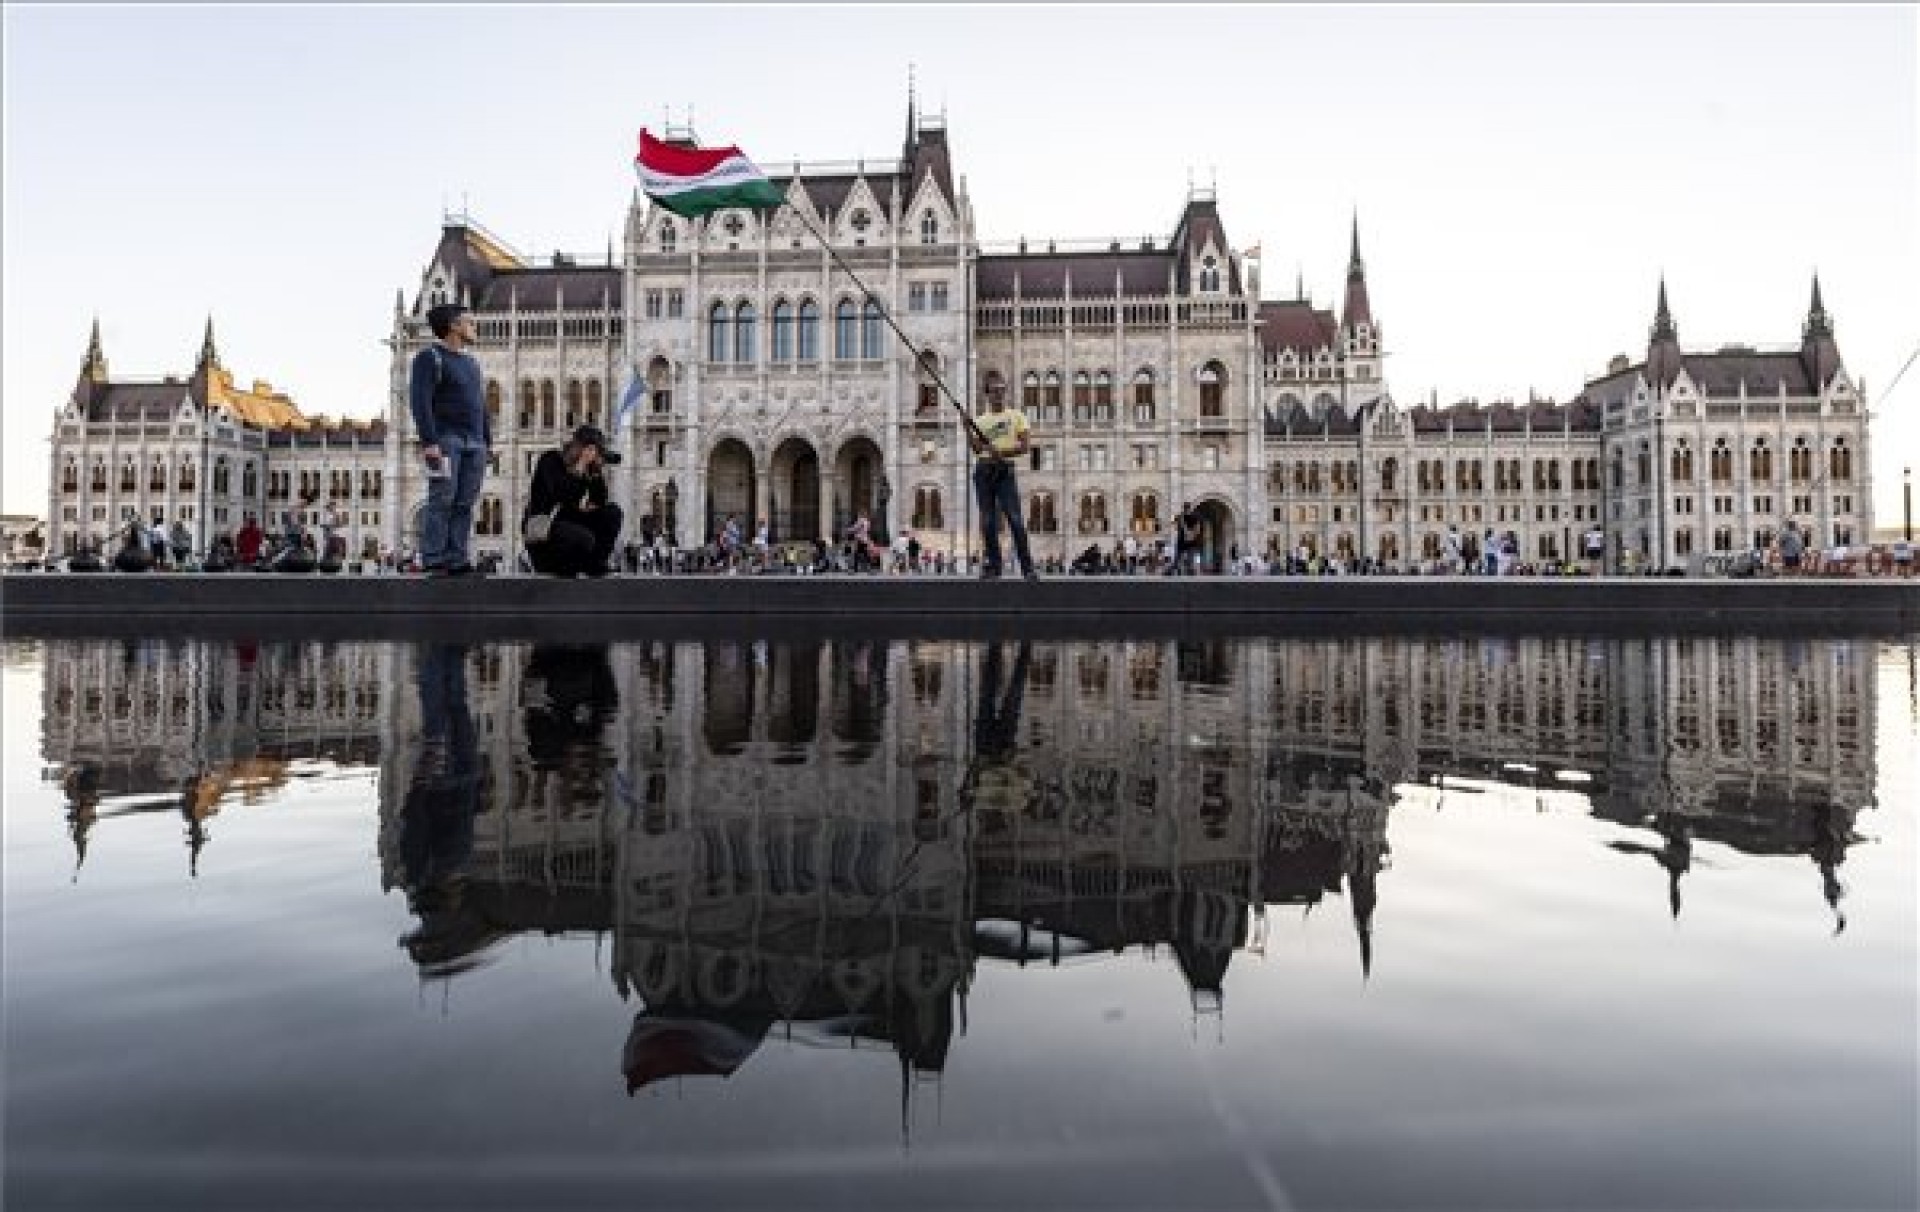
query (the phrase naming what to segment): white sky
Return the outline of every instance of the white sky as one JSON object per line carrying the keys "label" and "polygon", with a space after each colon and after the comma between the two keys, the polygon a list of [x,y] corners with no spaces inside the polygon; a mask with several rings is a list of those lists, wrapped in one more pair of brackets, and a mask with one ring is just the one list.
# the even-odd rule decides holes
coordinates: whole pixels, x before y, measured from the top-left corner
{"label": "white sky", "polygon": [[704,141],[737,143],[763,164],[898,155],[911,62],[924,108],[944,112],[985,240],[1166,236],[1177,219],[1189,180],[1214,181],[1231,241],[1264,246],[1267,297],[1291,297],[1297,265],[1317,303],[1338,306],[1354,209],[1397,400],[1570,396],[1617,351],[1641,357],[1662,272],[1684,346],[1796,346],[1816,268],[1846,362],[1875,407],[1876,523],[1898,519],[1900,470],[1920,449],[1920,364],[1887,396],[1887,383],[1920,343],[1919,27],[1914,6],[1700,7],[651,7],[28,7],[4,9],[4,511],[44,512],[50,418],[70,392],[96,312],[115,377],[188,374],[209,312],[227,365],[243,380],[267,378],[309,412],[368,417],[383,412],[392,298],[416,288],[446,206],[461,206],[524,253],[602,255],[626,215],[636,128],[692,112]]}

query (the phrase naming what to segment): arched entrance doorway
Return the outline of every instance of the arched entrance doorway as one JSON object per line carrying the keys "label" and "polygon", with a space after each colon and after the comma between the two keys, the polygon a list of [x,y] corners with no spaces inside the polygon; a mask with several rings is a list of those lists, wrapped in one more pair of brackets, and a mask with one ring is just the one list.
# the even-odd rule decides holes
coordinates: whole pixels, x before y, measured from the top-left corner
{"label": "arched entrance doorway", "polygon": [[884,471],[884,464],[878,447],[868,438],[856,437],[841,447],[834,462],[833,534],[840,535],[862,511],[869,515],[874,541],[883,541],[890,533],[887,512],[891,489]]}
{"label": "arched entrance doorway", "polygon": [[755,471],[752,452],[742,441],[730,438],[717,443],[710,456],[707,471],[707,498],[705,533],[693,538],[694,542],[703,543],[713,539],[729,514],[738,516],[742,535],[750,537],[754,529]]}
{"label": "arched entrance doorway", "polygon": [[1216,498],[1196,503],[1195,510],[1201,521],[1200,556],[1202,569],[1216,573],[1223,571],[1236,539],[1231,508]]}
{"label": "arched entrance doorway", "polygon": [[770,501],[769,518],[773,541],[811,540],[822,535],[819,505],[820,465],[818,456],[811,444],[795,436],[786,440],[774,451],[770,459]]}

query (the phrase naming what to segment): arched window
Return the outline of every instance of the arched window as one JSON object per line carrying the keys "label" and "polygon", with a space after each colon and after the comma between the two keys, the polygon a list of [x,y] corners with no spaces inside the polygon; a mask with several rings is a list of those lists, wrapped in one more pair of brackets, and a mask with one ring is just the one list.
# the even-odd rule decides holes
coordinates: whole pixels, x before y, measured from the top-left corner
{"label": "arched window", "polygon": [[1132,497],[1130,511],[1130,529],[1137,535],[1154,535],[1160,531],[1159,506],[1157,495],[1151,492],[1137,492]]}
{"label": "arched window", "polygon": [[108,485],[108,476],[106,464],[103,459],[96,459],[92,467],[90,483],[91,492],[106,492]]}
{"label": "arched window", "polygon": [[1031,419],[1038,419],[1038,410],[1040,406],[1040,380],[1037,372],[1030,371],[1023,377],[1022,410],[1028,413]]}
{"label": "arched window", "polygon": [[135,461],[129,457],[124,460],[120,481],[120,491],[128,493],[136,491],[137,485],[137,470]]}
{"label": "arched window", "polygon": [[1217,293],[1220,289],[1220,276],[1217,261],[1213,256],[1207,256],[1202,262],[1199,280],[1201,293]]}
{"label": "arched window", "polygon": [[1396,492],[1398,467],[1397,458],[1387,458],[1382,465],[1381,474],[1382,491],[1388,493]]}
{"label": "arched window", "polygon": [[584,394],[581,382],[576,379],[569,379],[566,387],[564,428],[571,430],[583,423],[582,416],[584,409]]}
{"label": "arched window", "polygon": [[1074,420],[1079,423],[1086,423],[1092,419],[1092,380],[1088,372],[1083,370],[1075,373],[1073,385],[1073,402]]}
{"label": "arched window", "polygon": [[932,486],[923,486],[915,489],[914,506],[911,524],[915,530],[944,529],[943,501],[940,488]]}
{"label": "arched window", "polygon": [[1791,480],[1796,483],[1804,483],[1812,478],[1812,451],[1809,446],[1806,437],[1803,435],[1796,438],[1789,455],[1789,468]]}
{"label": "arched window", "polygon": [[923,213],[920,226],[921,244],[930,245],[938,242],[939,226],[937,219],[932,211],[929,210]]}
{"label": "arched window", "polygon": [[1846,446],[1844,438],[1836,438],[1830,452],[1830,477],[1836,481],[1851,481],[1851,450]]}
{"label": "arched window", "polygon": [[489,378],[485,385],[485,407],[490,426],[497,434],[501,426],[501,387],[497,380]]}
{"label": "arched window", "polygon": [[1102,492],[1090,492],[1082,495],[1079,505],[1078,530],[1083,534],[1097,534],[1106,533],[1110,528],[1105,498]]}
{"label": "arched window", "polygon": [[835,307],[834,359],[841,361],[850,361],[858,356],[858,332],[857,309],[851,300],[842,299]]}
{"label": "arched window", "polygon": [[542,380],[540,388],[541,423],[544,428],[551,429],[555,426],[556,414],[556,399],[555,386],[553,380]]}
{"label": "arched window", "polygon": [[167,467],[164,459],[156,456],[152,465],[149,481],[149,491],[154,492],[165,492],[167,485]]}
{"label": "arched window", "polygon": [[709,311],[709,326],[708,361],[712,363],[723,363],[727,361],[729,350],[729,312],[724,304],[714,303]]}
{"label": "arched window", "polygon": [[518,427],[523,430],[533,428],[537,401],[537,390],[533,380],[520,380],[517,400],[518,412]]}
{"label": "arched window", "polygon": [[1217,361],[1211,361],[1202,368],[1199,374],[1200,400],[1200,417],[1205,418],[1221,418],[1224,414],[1224,390],[1226,375],[1224,367]]}
{"label": "arched window", "polygon": [[1723,483],[1731,481],[1733,477],[1733,454],[1725,439],[1716,439],[1714,448],[1710,454],[1710,472],[1712,480],[1717,483]]}
{"label": "arched window", "polygon": [[1685,440],[1681,439],[1677,443],[1670,459],[1670,475],[1675,484],[1684,484],[1693,479],[1692,464],[1692,453]]}
{"label": "arched window", "polygon": [[180,467],[179,490],[183,492],[191,492],[196,490],[196,468],[191,458],[182,460]]}
{"label": "arched window", "polygon": [[1062,419],[1063,405],[1062,399],[1063,389],[1062,375],[1056,370],[1049,370],[1044,378],[1042,399],[1043,413],[1046,420],[1056,423]]}
{"label": "arched window", "polygon": [[1133,377],[1135,423],[1151,424],[1155,418],[1155,373],[1149,368],[1140,368]]}
{"label": "arched window", "polygon": [[649,409],[653,415],[662,416],[671,414],[672,388],[672,367],[665,357],[655,356],[648,365],[647,377]]}
{"label": "arched window", "polygon": [[776,363],[784,363],[793,360],[793,308],[787,300],[781,299],[776,302],[773,310],[770,360]]}
{"label": "arched window", "polygon": [[1050,492],[1036,492],[1030,495],[1029,508],[1029,531],[1035,533],[1058,533],[1058,520],[1054,498]]}
{"label": "arched window", "polygon": [[70,456],[65,461],[62,473],[62,493],[77,493],[79,480],[77,460]]}
{"label": "arched window", "polygon": [[1642,441],[1639,445],[1636,454],[1636,484],[1643,486],[1651,480],[1651,466],[1652,462],[1650,445],[1646,441]]}
{"label": "arched window", "polygon": [[224,494],[229,493],[230,475],[228,463],[224,456],[220,456],[215,460],[212,485],[215,493]]}
{"label": "arched window", "polygon": [[1113,390],[1111,374],[1104,368],[1095,373],[1093,389],[1094,418],[1098,422],[1111,422],[1113,418]]}
{"label": "arched window", "polygon": [[918,367],[916,415],[924,417],[938,414],[939,406],[939,392],[938,383],[939,357],[933,350],[923,350],[919,356]]}
{"label": "arched window", "polygon": [[677,243],[677,232],[675,226],[671,220],[663,220],[659,229],[658,238],[659,249],[663,253],[670,254],[675,252]]}
{"label": "arched window", "polygon": [[866,302],[862,314],[861,339],[861,358],[868,360],[878,360],[884,356],[882,337],[882,313],[878,302],[870,298]]}
{"label": "arched window", "polygon": [[586,383],[586,422],[597,427],[602,424],[603,388],[599,379],[589,379]]}
{"label": "arched window", "polygon": [[1772,454],[1765,438],[1758,438],[1750,451],[1750,479],[1757,481],[1771,481],[1773,472]]}
{"label": "arched window", "polygon": [[811,298],[802,301],[799,309],[797,339],[797,357],[800,362],[813,362],[819,360],[819,329],[820,319],[818,305]]}
{"label": "arched window", "polygon": [[756,335],[757,319],[756,310],[751,303],[741,302],[736,309],[734,317],[735,331],[734,362],[752,365],[757,359]]}

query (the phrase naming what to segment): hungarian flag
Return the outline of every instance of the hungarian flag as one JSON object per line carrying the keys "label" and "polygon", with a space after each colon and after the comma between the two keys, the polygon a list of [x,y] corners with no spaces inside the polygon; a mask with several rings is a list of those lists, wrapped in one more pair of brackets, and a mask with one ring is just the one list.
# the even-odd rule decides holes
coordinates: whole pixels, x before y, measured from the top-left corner
{"label": "hungarian flag", "polygon": [[725,208],[769,208],[785,204],[782,193],[736,146],[694,150],[658,141],[643,127],[635,163],[642,190],[662,207],[682,217],[697,218]]}

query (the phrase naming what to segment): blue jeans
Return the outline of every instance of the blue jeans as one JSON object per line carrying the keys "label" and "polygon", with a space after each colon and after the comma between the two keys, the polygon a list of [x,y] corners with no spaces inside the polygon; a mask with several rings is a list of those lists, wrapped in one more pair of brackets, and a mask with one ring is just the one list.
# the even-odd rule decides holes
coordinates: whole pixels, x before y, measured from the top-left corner
{"label": "blue jeans", "polygon": [[442,431],[438,444],[449,475],[428,478],[422,526],[421,561],[426,568],[452,568],[470,564],[469,543],[473,525],[474,508],[487,465],[488,447],[483,441],[465,434]]}
{"label": "blue jeans", "polygon": [[1033,570],[1026,529],[1022,515],[1015,473],[1011,465],[976,462],[973,474],[973,486],[980,511],[984,548],[984,566],[987,571],[998,572],[1003,564],[999,537],[1000,515],[1004,513],[1013,539],[1014,550],[1024,574]]}

